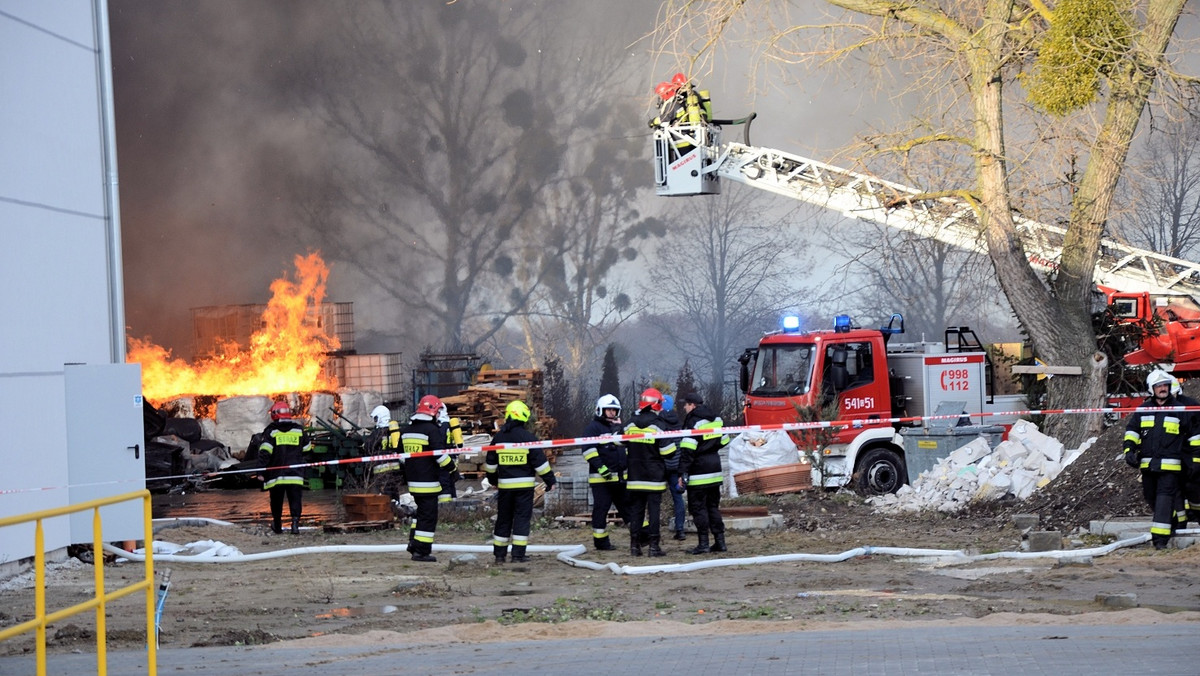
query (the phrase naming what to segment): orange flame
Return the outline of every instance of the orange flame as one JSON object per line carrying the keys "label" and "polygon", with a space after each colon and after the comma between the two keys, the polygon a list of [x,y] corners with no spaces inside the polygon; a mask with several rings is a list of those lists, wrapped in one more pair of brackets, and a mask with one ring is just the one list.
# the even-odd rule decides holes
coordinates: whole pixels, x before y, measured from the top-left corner
{"label": "orange flame", "polygon": [[142,364],[143,395],[149,400],[160,402],[184,395],[268,395],[278,393],[337,389],[336,378],[321,373],[325,352],[339,349],[340,343],[336,336],[328,335],[308,319],[311,310],[321,307],[329,270],[318,252],[306,256],[296,255],[297,282],[280,277],[271,284],[272,297],[262,316],[263,327],[252,334],[248,348],[192,364],[180,359],[173,359],[169,350],[144,340],[129,338],[128,362]]}

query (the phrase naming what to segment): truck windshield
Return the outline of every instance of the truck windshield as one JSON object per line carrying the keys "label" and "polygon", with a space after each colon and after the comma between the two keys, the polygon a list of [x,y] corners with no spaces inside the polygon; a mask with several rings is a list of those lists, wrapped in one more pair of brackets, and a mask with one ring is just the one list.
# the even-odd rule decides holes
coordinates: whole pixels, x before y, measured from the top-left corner
{"label": "truck windshield", "polygon": [[790,396],[808,392],[812,381],[812,365],[813,345],[796,345],[763,346],[759,348],[749,394],[759,396]]}

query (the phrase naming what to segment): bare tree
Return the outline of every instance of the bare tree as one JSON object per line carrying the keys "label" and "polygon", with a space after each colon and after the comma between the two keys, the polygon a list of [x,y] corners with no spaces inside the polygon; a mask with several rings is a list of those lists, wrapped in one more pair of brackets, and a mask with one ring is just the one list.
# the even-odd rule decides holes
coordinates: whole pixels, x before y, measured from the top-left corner
{"label": "bare tree", "polygon": [[1153,130],[1146,144],[1136,153],[1132,168],[1135,173],[1122,182],[1122,188],[1133,206],[1118,221],[1115,229],[1135,245],[1179,258],[1194,256],[1200,243],[1200,122],[1194,114],[1188,114],[1179,121],[1169,122],[1165,128]]}
{"label": "bare tree", "polygon": [[541,15],[553,8],[500,8],[484,3],[425,2],[348,4],[340,25],[329,27],[338,34],[337,47],[313,56],[299,77],[317,81],[304,89],[313,111],[341,141],[346,157],[327,184],[313,187],[309,210],[323,219],[315,224],[323,248],[354,266],[402,305],[408,317],[441,324],[444,341],[469,348],[481,345],[508,317],[521,310],[539,278],[516,279],[513,239],[534,215],[538,197],[558,172],[565,143],[553,131],[557,76],[551,38]]}
{"label": "bare tree", "polygon": [[[850,260],[842,268],[845,299],[857,303],[858,311],[875,315],[899,312],[905,316],[907,333],[935,341],[947,326],[970,325],[974,327],[1002,325],[995,316],[999,312],[1008,317],[1001,294],[991,278],[990,261],[983,255],[873,223],[854,224],[858,234],[833,240],[833,248]],[[850,228],[838,230],[844,236]]]}
{"label": "bare tree", "polygon": [[[965,145],[972,159],[966,183],[933,186],[924,197],[955,196],[972,205],[1001,287],[1038,352],[1052,364],[1081,366],[1082,379],[1055,378],[1048,389],[1048,408],[1099,405],[1105,392],[1106,357],[1096,348],[1090,317],[1093,275],[1116,186],[1132,140],[1159,73],[1166,65],[1167,49],[1185,0],[1143,0],[1127,12],[1121,3],[1061,0],[1052,11],[1043,1],[985,0],[933,3],[898,0],[827,0],[828,4],[847,11],[846,18],[829,23],[798,25],[787,16],[787,8],[774,6],[755,17],[768,35],[769,54],[783,60],[820,65],[859,54],[878,56],[890,69],[888,83],[902,82],[925,103],[949,104],[946,115],[925,119],[925,133],[874,149],[895,154],[903,167],[906,152],[914,148],[948,143]],[[1015,197],[1036,192],[1011,189],[1018,147],[1005,138],[1009,110],[1028,108],[1015,100],[1007,111],[1005,92],[1022,74],[1037,116],[1030,125],[1049,138],[1048,128],[1078,130],[1069,140],[1087,160],[1068,192],[1066,234],[1056,275],[1048,281],[1029,264],[1014,218]],[[746,0],[722,0],[701,5],[672,0],[664,11],[659,31],[666,49],[700,59],[711,58],[712,48],[735,21],[752,10]],[[1050,420],[1052,432],[1068,444],[1078,443],[1101,424],[1100,417],[1064,416]],[[679,42],[695,35],[698,42]]]}
{"label": "bare tree", "polygon": [[[667,238],[658,246],[649,274],[651,285],[650,294],[664,313],[657,323],[678,350],[696,361],[713,393],[718,392],[739,351],[762,335],[764,317],[777,318],[779,312],[798,303],[802,293],[797,282],[804,278],[803,251],[790,219],[795,217],[795,209],[782,218],[768,219],[766,196],[745,188],[731,186],[719,196],[697,202],[687,202],[670,217]],[[720,401],[712,401],[713,408],[720,408]]]}

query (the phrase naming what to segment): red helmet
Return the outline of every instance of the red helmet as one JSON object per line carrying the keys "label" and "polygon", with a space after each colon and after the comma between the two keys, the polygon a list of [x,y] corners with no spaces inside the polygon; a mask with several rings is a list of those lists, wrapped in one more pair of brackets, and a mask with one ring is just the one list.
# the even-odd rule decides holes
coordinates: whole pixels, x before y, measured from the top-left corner
{"label": "red helmet", "polygon": [[641,395],[639,408],[644,408],[648,406],[655,411],[662,411],[662,394],[657,388],[647,388]]}
{"label": "red helmet", "polygon": [[419,415],[427,415],[432,418],[436,418],[442,406],[442,402],[437,396],[431,395],[426,395],[420,399],[416,408],[414,414]]}
{"label": "red helmet", "polygon": [[677,86],[682,86],[688,82],[687,78],[685,74],[681,72],[677,72],[672,78],[671,82]]}
{"label": "red helmet", "polygon": [[679,86],[666,82],[660,82],[655,89],[656,94],[664,101],[673,97],[679,88]]}
{"label": "red helmet", "polygon": [[292,416],[292,411],[288,403],[284,401],[275,401],[270,408],[270,416],[273,422],[283,419],[290,419]]}

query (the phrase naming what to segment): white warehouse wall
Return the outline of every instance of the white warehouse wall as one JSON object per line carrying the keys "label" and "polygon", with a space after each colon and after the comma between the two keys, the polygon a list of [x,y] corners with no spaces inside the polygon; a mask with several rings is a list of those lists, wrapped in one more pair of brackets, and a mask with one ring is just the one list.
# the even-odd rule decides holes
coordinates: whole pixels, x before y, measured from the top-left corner
{"label": "white warehouse wall", "polygon": [[[0,0],[0,227],[4,243],[0,250],[0,449],[0,518],[68,504],[70,414],[66,405],[65,364],[105,365],[124,361],[123,320],[114,142],[111,136],[111,101],[108,101],[107,0]],[[0,565],[33,555],[32,524],[0,528]],[[71,534],[65,518],[46,521],[46,550],[54,550],[70,544]],[[144,487],[144,483],[115,491],[126,492]]]}

